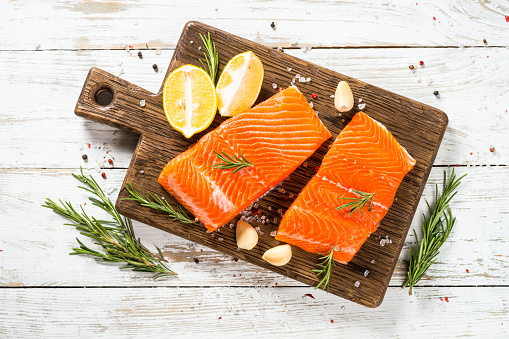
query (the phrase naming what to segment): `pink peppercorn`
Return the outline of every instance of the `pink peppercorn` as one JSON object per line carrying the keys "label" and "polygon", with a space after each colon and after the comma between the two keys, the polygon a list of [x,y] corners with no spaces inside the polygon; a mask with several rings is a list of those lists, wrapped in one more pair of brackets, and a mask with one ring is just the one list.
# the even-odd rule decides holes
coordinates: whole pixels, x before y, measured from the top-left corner
{"label": "pink peppercorn", "polygon": [[108,163],[112,165],[113,163],[112,159],[108,159]]}
{"label": "pink peppercorn", "polygon": [[318,96],[314,93],[311,94],[311,95],[313,99],[316,99],[317,97]]}
{"label": "pink peppercorn", "polygon": [[106,173],[104,172],[101,173],[102,178],[106,179],[104,178],[106,178]]}
{"label": "pink peppercorn", "polygon": [[423,61],[419,61],[419,65],[422,66],[424,65],[424,62]]}
{"label": "pink peppercorn", "polygon": [[509,22],[509,16],[505,16],[506,23],[507,22]]}

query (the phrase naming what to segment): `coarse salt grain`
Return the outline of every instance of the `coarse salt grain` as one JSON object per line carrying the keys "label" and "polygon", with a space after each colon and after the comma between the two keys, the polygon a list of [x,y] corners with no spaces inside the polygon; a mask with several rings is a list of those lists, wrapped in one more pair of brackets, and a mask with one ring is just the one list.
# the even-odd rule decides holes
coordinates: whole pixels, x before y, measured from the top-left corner
{"label": "coarse salt grain", "polygon": [[362,102],[363,101],[362,98],[359,98],[359,102]]}
{"label": "coarse salt grain", "polygon": [[270,235],[270,236],[275,237],[277,235],[277,231],[275,230],[271,232]]}
{"label": "coarse salt grain", "polygon": [[287,69],[290,73],[292,69],[293,68],[288,67],[287,66]]}
{"label": "coarse salt grain", "polygon": [[296,74],[295,77],[296,78],[298,79],[302,77],[301,76],[300,74]]}
{"label": "coarse salt grain", "polygon": [[307,79],[306,77],[306,82],[310,82],[311,80],[311,79],[309,76]]}
{"label": "coarse salt grain", "polygon": [[312,109],[314,105],[313,102],[310,102],[309,104]]}
{"label": "coarse salt grain", "polygon": [[141,107],[145,107],[146,104],[146,100],[140,100],[140,105]]}
{"label": "coarse salt grain", "polygon": [[275,90],[277,87],[278,87],[276,83],[273,83],[272,86]]}
{"label": "coarse salt grain", "polygon": [[375,259],[372,259],[371,262],[373,265],[375,263]]}
{"label": "coarse salt grain", "polygon": [[201,46],[200,47],[199,45],[198,50],[201,50]]}
{"label": "coarse salt grain", "polygon": [[190,41],[190,44],[193,44],[194,42],[195,41]]}
{"label": "coarse salt grain", "polygon": [[335,95],[330,95],[330,98],[335,98]]}
{"label": "coarse salt grain", "polygon": [[140,170],[140,174],[144,174],[144,170]]}
{"label": "coarse salt grain", "polygon": [[118,66],[121,66],[122,65],[122,61],[118,60],[117,63]]}
{"label": "coarse salt grain", "polygon": [[367,277],[369,273],[369,270],[365,270],[364,275],[364,277]]}
{"label": "coarse salt grain", "polygon": [[366,104],[364,103],[360,103],[362,104],[358,104],[358,108],[361,110],[365,108]]}
{"label": "coarse salt grain", "polygon": [[357,280],[354,284],[355,287],[359,287],[360,286],[360,282],[358,281]]}
{"label": "coarse salt grain", "polygon": [[161,53],[161,51],[158,47],[155,51],[156,56],[157,55],[160,55]]}

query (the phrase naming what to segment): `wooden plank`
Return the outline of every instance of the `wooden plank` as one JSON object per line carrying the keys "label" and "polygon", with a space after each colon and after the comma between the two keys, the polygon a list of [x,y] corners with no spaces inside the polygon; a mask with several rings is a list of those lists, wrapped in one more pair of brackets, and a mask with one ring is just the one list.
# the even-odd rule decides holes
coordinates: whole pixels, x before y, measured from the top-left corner
{"label": "wooden plank", "polygon": [[[182,27],[187,21],[198,20],[241,36],[271,46],[378,46],[483,46],[483,37],[491,45],[507,45],[509,28],[504,16],[508,15],[509,9],[501,4],[467,1],[448,3],[438,0],[427,0],[415,2],[378,1],[367,0],[354,2],[330,0],[317,2],[304,0],[285,0],[269,3],[246,0],[238,1],[218,0],[211,2],[194,0],[186,2],[173,1],[165,2],[154,0],[140,2],[132,0],[119,2],[111,1],[97,1],[61,0],[42,3],[38,0],[5,2],[1,5],[3,33],[0,37],[0,49],[5,50],[34,50],[39,45],[41,50],[56,49],[108,49],[131,45],[141,48],[147,43],[152,47],[175,47]],[[276,28],[271,29],[270,22],[275,22]]]}
{"label": "wooden plank", "polygon": [[[151,91],[158,91],[173,51],[162,51],[162,55],[156,55],[154,51],[144,52],[142,61],[137,56],[131,57],[124,51],[47,51],[41,52],[0,52],[0,86],[3,90],[2,110],[0,114],[0,141],[3,146],[1,168],[76,168],[83,164],[81,146],[91,143],[92,149],[86,152],[91,158],[89,166],[95,167],[95,161],[103,156],[102,148],[105,143],[110,145],[115,158],[115,166],[126,168],[138,139],[137,135],[77,118],[72,111],[89,68],[93,66],[100,67],[116,75],[123,69],[122,77]],[[446,49],[402,49],[311,50],[305,53],[301,51],[286,51],[288,53],[436,107],[449,114],[450,124],[435,163],[439,165],[458,164],[476,166],[492,164],[509,164],[509,149],[505,126],[509,126],[509,80],[500,69],[509,68],[509,50],[488,48]],[[17,94],[26,90],[27,86],[31,88],[29,101]],[[295,73],[289,72],[287,81],[281,81],[280,85],[288,84]],[[151,65],[157,63],[161,73],[154,72]],[[424,60],[426,66],[421,68],[417,66],[418,60]],[[408,69],[409,63],[418,67],[415,72]],[[433,95],[434,89],[440,91],[440,99]],[[495,147],[496,151],[491,154],[490,147]],[[318,98],[324,100],[334,101],[330,98]]]}
{"label": "wooden plank", "polygon": [[[70,337],[81,336],[98,338],[127,337],[166,336],[171,333],[172,338],[187,338],[196,336],[231,338],[245,337],[274,338],[310,337],[317,338],[386,337],[407,338],[477,337],[500,338],[507,337],[509,330],[507,315],[509,311],[509,287],[491,288],[446,288],[434,287],[416,290],[416,295],[409,297],[406,291],[396,288],[389,289],[385,303],[375,310],[369,310],[333,296],[315,293],[312,288],[217,288],[96,288],[92,289],[78,288],[2,289],[0,296],[0,333],[4,337]],[[311,292],[315,299],[304,295]]]}
{"label": "wooden plank", "polygon": [[[77,244],[75,238],[79,237],[88,244],[92,242],[78,234],[75,229],[63,225],[65,219],[40,206],[45,198],[70,200],[76,207],[79,203],[93,216],[102,217],[97,208],[85,204],[88,195],[76,188],[78,182],[70,175],[78,170],[13,170],[1,169],[0,174],[0,213],[2,217],[1,225],[9,225],[9,232],[3,232],[0,238],[0,271],[0,286],[274,286],[303,286],[292,280],[240,260],[236,262],[232,257],[135,221],[135,230],[144,243],[151,248],[155,245],[161,247],[170,262],[170,266],[180,274],[177,278],[160,279],[154,282],[149,274],[120,271],[117,266],[97,264],[91,258],[67,255]],[[471,168],[455,168],[458,174],[468,173],[452,205],[457,224],[450,238],[443,248],[436,264],[432,266],[419,286],[481,286],[506,285],[509,278],[508,240],[509,206],[506,202],[506,193],[509,189],[509,167]],[[85,174],[92,174],[114,201],[125,174],[125,170],[107,170],[107,179],[102,179],[96,171],[85,170]],[[403,283],[406,272],[404,261],[408,256],[410,246],[414,246],[414,239],[411,231],[407,238],[390,285],[396,287]],[[442,184],[443,168],[433,168],[422,199],[432,199],[434,192],[434,184]],[[425,211],[425,202],[421,201],[411,228],[420,231],[420,214]],[[267,232],[268,228],[262,226],[262,231]]]}
{"label": "wooden plank", "polygon": [[[328,289],[332,293],[369,307],[377,307],[382,301],[424,187],[448,123],[447,115],[435,108],[335,72],[207,25],[197,22],[189,22],[184,28],[166,75],[185,64],[201,65],[198,61],[202,53],[191,41],[200,41],[200,34],[210,34],[218,50],[228,51],[219,61],[220,67],[224,67],[230,58],[246,50],[252,50],[263,62],[264,72],[263,84],[257,102],[264,101],[278,92],[273,85],[287,76],[289,66],[296,72],[308,75],[307,79],[313,79],[313,83],[306,81],[297,83],[303,94],[309,98],[312,92],[323,99],[334,92],[340,79],[348,81],[355,99],[362,98],[371,105],[362,111],[387,127],[398,141],[417,160],[413,170],[403,179],[395,196],[395,201],[375,232],[368,239],[348,265],[337,265],[332,270],[332,274],[342,278],[330,282]],[[88,74],[75,110],[77,115],[106,124],[142,134],[128,169],[124,183],[131,182],[136,189],[143,188],[152,193],[164,196],[171,205],[178,203],[157,182],[158,175],[168,161],[186,150],[225,119],[218,116],[208,129],[188,139],[182,138],[180,134],[168,124],[162,106],[162,89],[154,94],[111,74],[93,67]],[[237,252],[233,226],[239,218],[226,221],[233,224],[230,228],[224,227],[213,234],[204,233],[203,225],[186,225],[169,219],[160,212],[142,207],[134,201],[118,199],[116,205],[119,212],[134,219],[232,255],[237,254],[247,261],[314,286],[320,282],[312,272],[321,255],[317,253],[308,253],[294,246],[292,260],[283,267],[274,266],[261,259],[264,252],[280,243],[268,234],[261,234],[257,245],[253,250]],[[332,135],[332,141],[360,109],[356,107],[341,117],[333,106],[315,100],[314,110],[320,111],[319,118]],[[314,174],[305,164],[283,179],[292,182],[287,190],[296,196]],[[266,212],[267,219],[279,220],[277,211],[286,211],[294,199],[287,199],[265,197],[256,202],[263,208],[272,203],[274,212]],[[307,161],[311,168],[317,167],[331,144],[328,140]],[[382,233],[389,234],[395,246],[381,250],[379,242]],[[361,288],[357,286],[367,268],[371,269],[373,278]],[[103,105],[97,98],[99,91],[109,91],[111,99]],[[119,197],[128,199],[129,193],[123,187]],[[375,259],[380,263],[375,268],[370,262]],[[277,229],[278,222],[272,222],[273,230]],[[147,105],[139,105],[142,99]]]}

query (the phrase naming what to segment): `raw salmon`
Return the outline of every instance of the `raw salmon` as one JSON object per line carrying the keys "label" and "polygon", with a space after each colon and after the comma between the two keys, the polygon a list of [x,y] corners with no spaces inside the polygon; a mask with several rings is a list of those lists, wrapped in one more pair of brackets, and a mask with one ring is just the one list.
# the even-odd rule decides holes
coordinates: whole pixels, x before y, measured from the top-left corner
{"label": "raw salmon", "polygon": [[[384,126],[360,111],[341,132],[324,158],[321,166],[316,174],[305,187],[285,214],[275,239],[298,246],[309,252],[323,254],[329,252],[336,242],[336,249],[342,249],[334,254],[334,259],[343,263],[349,262],[369,236],[374,232],[392,204],[397,190],[403,178],[415,165],[415,161]],[[372,210],[369,211],[369,202],[365,205],[361,213],[360,208],[350,215],[350,208],[336,209],[336,208],[352,201],[341,198],[361,196],[352,190],[368,193],[374,192]]]}
{"label": "raw salmon", "polygon": [[[292,86],[256,106],[225,121],[217,128],[203,137],[192,147],[169,162],[160,174],[158,182],[183,206],[202,222],[208,230],[212,231],[225,224],[295,170],[303,162],[316,151],[323,142],[332,136],[316,115],[303,95],[296,87]],[[231,170],[218,169],[211,167],[222,162],[213,151],[238,156],[242,155],[255,166],[240,169],[236,174]]]}

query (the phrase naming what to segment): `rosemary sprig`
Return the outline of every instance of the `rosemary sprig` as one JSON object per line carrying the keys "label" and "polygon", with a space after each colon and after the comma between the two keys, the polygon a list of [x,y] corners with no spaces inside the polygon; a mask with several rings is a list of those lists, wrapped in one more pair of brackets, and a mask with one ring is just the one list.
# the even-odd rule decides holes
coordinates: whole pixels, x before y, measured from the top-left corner
{"label": "rosemary sprig", "polygon": [[349,200],[353,200],[350,202],[342,205],[336,208],[336,210],[340,210],[341,209],[350,207],[350,213],[347,215],[350,215],[356,211],[358,209],[359,209],[361,214],[362,214],[362,210],[367,203],[367,202],[371,200],[368,211],[372,210],[373,201],[376,191],[373,193],[366,193],[361,191],[355,190],[352,189],[352,191],[360,196],[361,197],[342,197],[341,199]]}
{"label": "rosemary sprig", "polygon": [[408,265],[407,279],[403,285],[403,287],[409,286],[409,295],[412,295],[412,289],[419,280],[425,275],[427,270],[436,260],[440,248],[447,239],[455,223],[456,218],[453,217],[449,207],[449,203],[456,194],[455,190],[461,182],[461,180],[466,174],[457,179],[453,169],[448,181],[444,170],[444,181],[442,194],[439,197],[438,190],[438,185],[436,185],[435,200],[435,205],[433,209],[426,200],[430,216],[428,218],[423,214],[424,219],[422,223],[423,236],[420,242],[414,229],[414,233],[417,243],[418,250],[410,248],[410,259]]}
{"label": "rosemary sprig", "polygon": [[211,78],[213,83],[215,84],[215,80],[218,70],[219,58],[215,48],[215,43],[213,43],[210,36],[210,32],[208,32],[207,36],[200,34],[199,35],[203,43],[204,47],[204,54],[207,66],[207,68],[204,63],[200,58],[200,62],[204,70],[208,72]]}
{"label": "rosemary sprig", "polygon": [[142,188],[142,192],[140,193],[134,189],[132,185],[129,182],[125,187],[130,194],[130,198],[124,198],[121,200],[131,200],[139,202],[143,206],[168,213],[171,217],[173,221],[178,221],[183,223],[190,224],[195,223],[195,221],[188,217],[188,216],[182,207],[179,205],[174,209],[168,202],[163,200],[157,196],[149,192],[145,192]]}
{"label": "rosemary sprig", "polygon": [[114,220],[99,220],[86,214],[83,207],[79,213],[70,202],[60,200],[60,205],[47,198],[43,207],[48,208],[68,219],[72,220],[72,223],[64,224],[76,227],[82,235],[94,239],[96,244],[102,246],[103,252],[90,249],[77,238],[80,248],[74,248],[70,255],[83,254],[95,257],[95,261],[102,262],[115,263],[119,262],[125,264],[121,269],[154,273],[154,279],[177,274],[168,268],[163,262],[167,262],[159,248],[157,248],[158,254],[153,253],[147,249],[135,235],[131,220],[120,215],[115,208],[114,204],[104,193],[92,176],[85,177],[81,168],[81,175],[72,175],[86,186],[77,186],[97,196],[89,198],[93,204],[107,212]]}
{"label": "rosemary sprig", "polygon": [[225,152],[221,152],[221,154],[214,150],[214,152],[219,159],[224,162],[216,164],[210,167],[214,168],[221,169],[225,170],[235,168],[233,173],[235,173],[246,167],[254,167],[254,165],[244,157],[242,152],[242,150],[240,154],[240,158],[236,155],[231,156]]}
{"label": "rosemary sprig", "polygon": [[323,274],[322,280],[320,282],[315,288],[316,291],[321,285],[323,290],[329,291],[329,282],[332,268],[335,264],[333,257],[334,252],[338,252],[342,249],[337,250],[335,249],[337,242],[332,246],[330,251],[325,254],[319,258],[324,260],[316,265],[321,269],[314,269],[311,271],[315,272],[317,277],[319,277]]}

